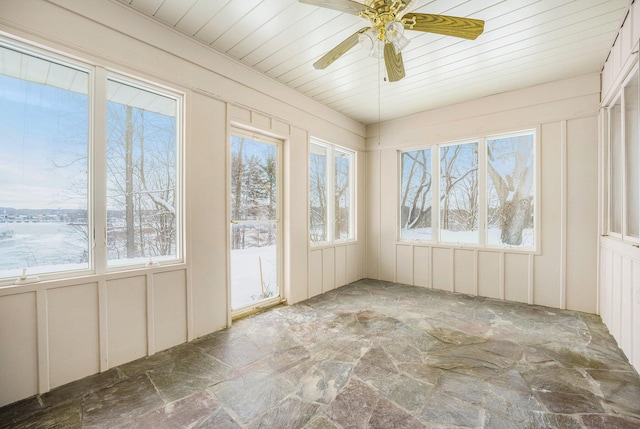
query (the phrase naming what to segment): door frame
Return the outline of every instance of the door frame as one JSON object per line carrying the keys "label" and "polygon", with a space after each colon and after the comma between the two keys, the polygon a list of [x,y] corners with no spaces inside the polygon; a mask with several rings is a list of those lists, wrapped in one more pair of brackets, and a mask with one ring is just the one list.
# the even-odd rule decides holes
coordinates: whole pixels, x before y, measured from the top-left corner
{"label": "door frame", "polygon": [[[283,211],[284,207],[284,170],[283,165],[285,140],[258,130],[254,130],[235,125],[229,125],[226,143],[226,160],[227,170],[226,179],[227,183],[226,188],[227,195],[226,202],[226,212],[227,238],[226,243],[227,253],[227,303],[228,325],[234,320],[280,304],[286,301],[284,294],[284,235]],[[231,298],[232,290],[231,265],[231,227],[232,223],[231,178],[232,171],[231,164],[231,142],[232,136],[237,136],[252,140],[260,143],[269,144],[276,147],[276,228],[277,232],[276,237],[276,277],[278,296],[262,300],[233,310]]]}

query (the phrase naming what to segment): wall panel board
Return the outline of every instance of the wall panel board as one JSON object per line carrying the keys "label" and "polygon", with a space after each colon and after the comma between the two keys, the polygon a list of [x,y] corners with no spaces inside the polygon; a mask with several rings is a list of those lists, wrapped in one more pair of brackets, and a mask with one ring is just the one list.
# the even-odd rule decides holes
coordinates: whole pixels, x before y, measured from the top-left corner
{"label": "wall panel board", "polygon": [[335,247],[335,281],[336,287],[344,286],[347,282],[346,279],[347,267],[346,269],[347,257],[347,251],[346,246],[342,245]]}
{"label": "wall panel board", "polygon": [[432,249],[432,258],[433,288],[442,290],[451,291],[453,292],[454,288],[452,273],[452,257],[453,249],[434,247]]}
{"label": "wall panel board", "polygon": [[330,247],[322,249],[322,257],[323,255],[322,266],[323,292],[335,289],[336,285],[335,280],[335,248]]}
{"label": "wall panel board", "polygon": [[498,299],[502,299],[502,284],[503,280],[502,275],[502,258],[500,252],[492,251],[478,251],[478,295]]}
{"label": "wall panel board", "polygon": [[98,287],[95,283],[57,288],[47,291],[49,352],[49,371],[50,387],[53,388],[98,372],[99,368],[99,342]]}
{"label": "wall panel board", "polygon": [[413,250],[411,245],[399,245],[396,246],[396,282],[413,285],[414,284],[413,273]]}
{"label": "wall panel board", "polygon": [[[187,197],[189,202],[187,227],[189,236],[187,257],[191,265],[190,279],[192,291],[193,319],[193,334],[195,338],[208,334],[227,325],[227,308],[228,296],[226,276],[228,255],[226,197],[226,159],[224,155],[227,144],[225,127],[212,126],[212,118],[225,118],[227,106],[218,100],[197,93],[193,93],[190,99],[191,114],[187,116],[187,125],[189,134],[194,142],[186,147],[187,157]],[[236,111],[235,107],[229,106],[230,111]]]}
{"label": "wall panel board", "polygon": [[0,323],[0,404],[7,404],[34,395],[38,392],[38,368],[36,296],[36,292],[31,292],[0,297],[0,314],[12,323]]}
{"label": "wall panel board", "polygon": [[430,277],[431,267],[430,248],[423,246],[413,246],[413,264],[414,272],[413,277],[415,286],[431,287],[431,281]]}
{"label": "wall panel board", "polygon": [[543,143],[540,149],[542,170],[541,175],[541,188],[538,200],[543,212],[543,216],[539,225],[540,233],[539,253],[534,256],[534,291],[533,302],[536,304],[559,308],[561,304],[560,295],[562,252],[561,242],[562,190],[560,185],[562,172],[567,166],[562,164],[561,147],[562,131],[560,121],[541,125],[540,139]]}
{"label": "wall panel board", "polygon": [[108,360],[109,367],[114,367],[147,355],[147,297],[146,276],[137,276],[137,277],[118,279],[107,281],[107,326]]}
{"label": "wall panel board", "polygon": [[633,277],[632,278],[632,309],[631,322],[628,327],[632,333],[631,335],[632,343],[629,349],[625,349],[625,352],[630,359],[637,371],[640,371],[640,261],[634,260],[632,268]]}
{"label": "wall panel board", "polygon": [[454,286],[455,292],[457,292],[469,295],[477,295],[477,282],[476,284],[477,272],[476,264],[477,258],[477,253],[472,250],[455,249],[454,254]]}
{"label": "wall panel board", "polygon": [[155,351],[157,352],[185,342],[187,339],[187,306],[186,279],[184,270],[180,270],[153,274],[155,275],[149,276],[153,278],[154,337]]}
{"label": "wall panel board", "polygon": [[597,277],[598,217],[598,195],[595,191],[598,187],[598,177],[594,173],[598,167],[598,144],[592,137],[598,135],[598,124],[590,118],[581,118],[567,121],[567,206],[567,217],[566,280],[566,305],[568,309],[593,313],[597,312],[597,289],[586,285],[592,285]]}
{"label": "wall panel board", "polygon": [[320,294],[323,292],[323,249],[316,249],[309,252],[308,273],[308,278],[309,298]]}
{"label": "wall panel board", "polygon": [[360,261],[358,258],[358,245],[353,243],[346,246],[346,264],[347,276],[346,280],[347,284],[354,282],[360,278],[358,274],[360,265]]}
{"label": "wall panel board", "polygon": [[509,253],[504,253],[504,273],[505,299],[507,300],[528,303],[529,274],[529,256],[525,254]]}

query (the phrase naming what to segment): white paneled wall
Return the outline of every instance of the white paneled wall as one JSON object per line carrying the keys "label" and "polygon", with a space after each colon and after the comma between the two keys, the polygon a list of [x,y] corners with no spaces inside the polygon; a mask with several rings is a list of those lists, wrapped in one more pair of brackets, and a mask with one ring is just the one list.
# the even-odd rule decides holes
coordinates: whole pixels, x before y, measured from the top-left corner
{"label": "white paneled wall", "polygon": [[[597,312],[597,238],[598,230],[597,207],[597,164],[598,144],[599,76],[595,74],[501,94],[470,102],[418,114],[371,128],[367,141],[368,154],[367,177],[368,182],[367,221],[367,275],[374,278],[475,295],[589,312]],[[517,131],[537,128],[539,149],[540,178],[536,204],[540,205],[539,232],[540,241],[536,252],[402,241],[398,240],[398,151],[500,133]]]}
{"label": "white paneled wall", "polygon": [[363,266],[358,260],[358,245],[355,241],[348,243],[342,243],[330,246],[314,247],[310,248],[308,259],[309,263],[308,278],[308,284],[309,298],[321,294],[363,278],[362,271]]}
{"label": "white paneled wall", "polygon": [[[55,0],[38,2],[38,13],[34,13],[31,2],[12,0],[2,2],[0,32],[99,65],[185,92],[185,263],[11,287],[0,288],[0,406],[22,399],[221,329],[230,323],[228,283],[228,129],[231,124],[284,139],[284,295],[291,304],[363,277],[365,265],[365,233],[361,231],[356,242],[318,249],[309,248],[307,188],[308,140],[310,135],[357,151],[358,195],[365,194],[364,126],[329,109],[156,22],[128,12],[116,2],[82,2]],[[364,196],[355,204],[359,225],[365,225]]]}
{"label": "white paneled wall", "polygon": [[[615,238],[599,235],[599,313],[620,346],[636,369],[640,373],[640,251],[638,247]],[[620,30],[602,71],[602,105],[607,106],[619,92],[623,81],[638,60],[638,41],[640,37],[640,2],[634,2],[630,7],[629,12]],[[601,161],[601,210],[603,221],[601,227],[603,235],[607,232],[604,223],[607,178],[606,170],[608,140],[604,132],[601,137],[600,147]]]}
{"label": "white paneled wall", "polygon": [[600,313],[603,320],[616,340],[636,369],[640,369],[640,250],[622,243],[618,240],[602,236],[600,247]]}

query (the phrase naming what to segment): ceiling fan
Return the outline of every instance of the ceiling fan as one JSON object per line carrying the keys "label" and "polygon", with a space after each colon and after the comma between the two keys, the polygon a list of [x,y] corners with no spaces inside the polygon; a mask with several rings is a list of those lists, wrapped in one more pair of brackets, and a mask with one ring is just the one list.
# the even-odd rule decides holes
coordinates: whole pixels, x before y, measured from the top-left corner
{"label": "ceiling fan", "polygon": [[371,56],[384,58],[389,81],[393,82],[401,80],[405,75],[405,71],[401,51],[410,42],[404,35],[404,29],[434,33],[474,40],[484,31],[484,21],[476,19],[438,15],[407,12],[415,4],[416,0],[365,0],[365,4],[350,0],[298,0],[302,3],[323,7],[358,16],[370,22],[371,26],[362,28],[350,36],[328,52],[312,65],[317,69],[324,69],[356,45],[360,44],[369,48]]}

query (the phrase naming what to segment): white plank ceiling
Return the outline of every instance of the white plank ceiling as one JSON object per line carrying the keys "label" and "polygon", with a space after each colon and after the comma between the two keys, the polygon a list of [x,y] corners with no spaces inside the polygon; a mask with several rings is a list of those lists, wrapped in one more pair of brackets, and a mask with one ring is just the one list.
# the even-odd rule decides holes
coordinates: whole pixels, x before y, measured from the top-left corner
{"label": "white plank ceiling", "polygon": [[369,23],[356,16],[300,3],[296,0],[119,0],[131,7],[180,31],[304,94],[364,124],[370,124],[489,95],[542,83],[600,71],[625,15],[629,0],[420,0],[411,8],[414,12],[476,18],[485,20],[485,31],[475,41],[413,31],[405,32],[411,43],[403,52],[407,77],[398,82],[386,82],[384,64],[357,46],[324,70],[315,70],[311,65],[321,56],[350,35]]}

